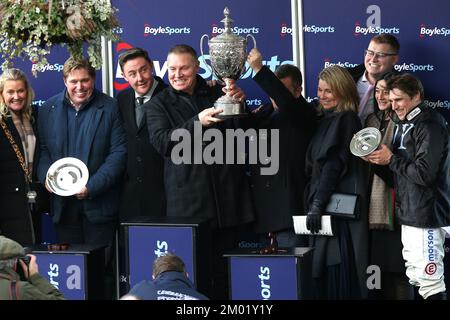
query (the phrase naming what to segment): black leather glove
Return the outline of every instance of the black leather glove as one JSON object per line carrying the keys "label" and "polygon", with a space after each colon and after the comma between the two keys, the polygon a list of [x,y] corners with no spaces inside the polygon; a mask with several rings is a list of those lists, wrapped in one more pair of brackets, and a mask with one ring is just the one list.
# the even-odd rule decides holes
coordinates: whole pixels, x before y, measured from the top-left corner
{"label": "black leather glove", "polygon": [[321,223],[322,211],[319,200],[314,200],[307,215],[306,222],[306,228],[312,232],[313,233],[318,233],[321,228]]}

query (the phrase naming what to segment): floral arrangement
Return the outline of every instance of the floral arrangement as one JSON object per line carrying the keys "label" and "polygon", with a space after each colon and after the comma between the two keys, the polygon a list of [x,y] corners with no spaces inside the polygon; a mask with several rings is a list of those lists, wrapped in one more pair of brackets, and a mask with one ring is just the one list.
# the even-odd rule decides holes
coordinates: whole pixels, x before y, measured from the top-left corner
{"label": "floral arrangement", "polygon": [[101,36],[108,40],[117,41],[118,37],[114,31],[119,24],[115,16],[117,9],[111,6],[110,0],[0,0],[0,52],[4,61],[1,67],[4,69],[12,66],[12,59],[19,57],[23,59],[27,57],[35,65],[32,69],[35,76],[40,69],[48,63],[46,57],[50,52],[52,45],[67,45],[68,50],[71,55],[78,58],[83,57],[83,45],[87,42],[87,54],[93,67],[99,69],[102,63],[101,50]]}

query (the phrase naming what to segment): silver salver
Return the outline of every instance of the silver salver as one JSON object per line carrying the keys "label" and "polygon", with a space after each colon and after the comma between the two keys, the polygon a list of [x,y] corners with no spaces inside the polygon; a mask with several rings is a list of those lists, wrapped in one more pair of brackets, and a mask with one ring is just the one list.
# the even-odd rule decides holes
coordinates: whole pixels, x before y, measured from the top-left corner
{"label": "silver salver", "polygon": [[360,157],[368,155],[377,149],[381,141],[382,136],[380,131],[374,127],[367,127],[355,133],[350,143],[350,150],[353,155]]}
{"label": "silver salver", "polygon": [[[230,11],[226,6],[224,13],[225,18],[220,21],[224,23],[225,28],[223,33],[210,39],[208,35],[204,34],[201,38],[200,43],[200,51],[204,60],[203,45],[204,38],[208,38],[208,42],[211,65],[211,71],[221,82],[225,84],[228,90],[231,80],[238,80],[245,70],[245,64],[247,57],[247,38],[249,37],[253,40],[253,44],[256,49],[256,39],[250,34],[245,37],[236,36],[232,31],[231,27],[233,20],[229,17]],[[245,116],[247,114],[243,103],[225,94],[214,103],[214,109],[222,109],[224,111],[215,116],[223,119],[225,118]],[[205,65],[209,66],[205,60]]]}
{"label": "silver salver", "polygon": [[67,157],[58,160],[53,163],[47,171],[46,180],[47,186],[56,194],[60,196],[71,196],[79,192],[87,184],[89,177],[89,172],[87,167],[84,162],[76,158],[71,157]]}

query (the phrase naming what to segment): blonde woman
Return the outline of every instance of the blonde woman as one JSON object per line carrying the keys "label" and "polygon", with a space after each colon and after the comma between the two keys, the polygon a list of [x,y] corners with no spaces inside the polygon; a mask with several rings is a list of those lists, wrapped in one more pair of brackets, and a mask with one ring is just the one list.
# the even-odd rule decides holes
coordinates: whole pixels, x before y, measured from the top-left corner
{"label": "blonde woman", "polygon": [[24,245],[34,244],[40,240],[40,218],[36,208],[36,201],[46,196],[41,193],[45,189],[39,188],[39,198],[37,194],[38,184],[33,181],[37,156],[37,143],[36,124],[32,104],[34,93],[24,73],[18,69],[6,69],[0,77],[0,201],[2,208],[0,212],[0,233]]}
{"label": "blonde woman", "polygon": [[[347,70],[338,66],[332,66],[323,70],[319,75],[317,94],[318,96],[319,124],[308,149],[306,157],[306,174],[309,181],[305,189],[305,207],[307,214],[307,228],[315,234],[321,227],[321,218],[332,194],[336,192],[359,194],[359,204],[365,204],[364,200],[367,181],[364,172],[364,165],[363,161],[351,155],[349,148],[350,141],[353,136],[362,126],[356,112],[359,100],[355,84]],[[313,247],[313,278],[316,298],[323,299],[350,299],[366,297],[367,237],[367,218],[366,209],[359,206],[358,211],[359,219],[354,221],[339,219],[333,219],[333,236],[325,236],[313,235],[310,240]]]}

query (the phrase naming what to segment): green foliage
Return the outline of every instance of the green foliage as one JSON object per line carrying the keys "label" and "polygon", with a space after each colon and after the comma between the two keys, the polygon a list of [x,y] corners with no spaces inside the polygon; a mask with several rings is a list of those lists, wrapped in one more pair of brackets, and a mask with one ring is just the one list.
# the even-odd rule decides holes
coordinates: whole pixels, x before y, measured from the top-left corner
{"label": "green foliage", "polygon": [[92,66],[100,70],[102,60],[101,53],[101,39],[102,35],[107,40],[117,41],[118,37],[114,30],[119,25],[115,16],[117,9],[111,6],[110,0],[0,0],[0,52],[4,61],[2,69],[11,67],[13,59],[19,57],[23,59],[27,58],[36,65],[33,69],[34,76],[48,63],[46,57],[50,52],[52,45],[66,45],[70,54],[76,57],[83,57],[83,44],[87,42],[87,53]]}

